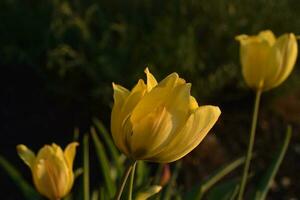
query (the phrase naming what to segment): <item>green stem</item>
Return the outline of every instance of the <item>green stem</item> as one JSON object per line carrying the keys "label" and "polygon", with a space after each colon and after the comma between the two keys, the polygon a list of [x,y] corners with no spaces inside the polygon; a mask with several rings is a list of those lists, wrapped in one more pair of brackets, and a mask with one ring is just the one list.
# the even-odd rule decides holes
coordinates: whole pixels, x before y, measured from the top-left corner
{"label": "green stem", "polygon": [[136,164],[138,162],[134,162],[132,169],[131,174],[129,185],[129,187],[128,200],[132,200],[132,194],[134,179]]}
{"label": "green stem", "polygon": [[126,184],[127,178],[128,180],[129,175],[132,170],[134,165],[135,165],[136,161],[134,161],[130,163],[125,172],[125,173],[122,178],[120,187],[119,188],[114,199],[116,200],[120,200],[122,195],[122,193]]}
{"label": "green stem", "polygon": [[253,147],[255,139],[255,135],[257,122],[260,99],[262,92],[261,90],[258,90],[256,93],[254,108],[253,114],[252,123],[250,134],[249,144],[246,157],[243,174],[241,182],[240,187],[238,198],[238,200],[242,200],[243,198],[244,193],[247,180],[248,173],[250,165],[251,157],[252,157]]}
{"label": "green stem", "polygon": [[89,138],[87,134],[85,134],[83,138],[83,190],[84,200],[89,200],[90,198],[89,189],[90,191],[89,184],[89,178],[90,174],[89,169]]}

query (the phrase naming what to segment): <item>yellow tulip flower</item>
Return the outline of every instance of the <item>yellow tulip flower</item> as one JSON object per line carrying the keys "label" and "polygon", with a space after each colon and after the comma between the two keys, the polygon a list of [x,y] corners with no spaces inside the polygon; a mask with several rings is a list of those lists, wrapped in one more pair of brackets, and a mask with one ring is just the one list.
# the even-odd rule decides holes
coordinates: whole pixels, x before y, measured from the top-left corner
{"label": "yellow tulip flower", "polygon": [[177,73],[173,73],[158,83],[152,74],[146,68],[145,72],[147,76],[147,83],[145,84],[143,80],[139,80],[131,91],[119,85],[113,83],[114,95],[114,103],[111,118],[111,128],[113,139],[117,147],[130,158],[134,160],[143,160],[166,163],[178,160],[190,152],[199,144],[216,122],[221,112],[219,108],[215,106],[199,106],[195,98],[190,95],[191,83],[186,83],[184,79],[180,78]]}
{"label": "yellow tulip flower", "polygon": [[77,142],[73,142],[68,145],[63,152],[61,148],[55,144],[50,145],[46,145],[38,152],[37,156],[29,149],[24,145],[18,145],[17,148],[18,153],[21,158],[30,168],[32,173],[34,184],[38,191],[44,196],[51,200],[58,200],[67,195],[70,191],[73,185],[74,180],[73,167],[73,161],[75,157],[76,151]]}
{"label": "yellow tulip flower", "polygon": [[254,36],[242,35],[237,36],[236,38],[240,43],[240,56],[242,67],[242,72],[245,80],[248,86],[256,90],[266,91],[275,87],[281,84],[289,75],[294,67],[296,61],[297,55],[297,43],[295,35],[291,33],[281,35],[277,40],[274,35],[271,31],[267,30],[261,32],[257,35]]}

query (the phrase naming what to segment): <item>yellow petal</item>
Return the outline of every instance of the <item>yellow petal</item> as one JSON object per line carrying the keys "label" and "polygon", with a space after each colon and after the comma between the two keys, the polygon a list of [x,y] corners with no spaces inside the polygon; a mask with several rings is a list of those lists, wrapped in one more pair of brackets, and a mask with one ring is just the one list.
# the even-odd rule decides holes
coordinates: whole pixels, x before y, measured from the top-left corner
{"label": "yellow petal", "polygon": [[120,85],[113,83],[112,84],[114,92],[114,104],[118,104],[116,105],[122,104],[129,95],[131,93],[128,90]]}
{"label": "yellow petal", "polygon": [[195,148],[203,139],[216,122],[221,113],[219,108],[214,106],[200,106],[189,118],[186,123],[179,132],[174,135],[170,140],[171,141],[166,141],[166,144],[162,151],[150,159],[158,162],[172,162],[177,160],[181,158],[187,154]]}
{"label": "yellow petal", "polygon": [[[151,103],[149,103],[149,106],[156,107],[153,105],[160,105],[152,111],[140,111],[144,112],[144,116],[139,122],[131,120],[133,126],[132,145],[135,150],[138,149],[139,159],[148,160],[162,150],[160,149],[168,144],[166,141],[172,140],[172,136],[177,129],[185,123],[188,117],[189,112],[190,98],[190,84],[182,84],[175,87],[173,91],[169,94],[165,98],[162,103],[156,103],[155,100]],[[154,123],[151,121],[160,122],[158,126],[154,126]],[[162,92],[155,93],[158,97],[162,95]],[[153,128],[150,128],[152,125],[158,130],[153,132]],[[159,121],[160,117],[164,117],[162,121]],[[139,150],[144,148],[144,151]],[[157,90],[156,87],[153,92]],[[155,99],[157,97],[152,97]],[[135,130],[138,135],[137,136]]]}
{"label": "yellow petal", "polygon": [[[121,124],[123,120],[120,115],[123,105],[130,93],[127,89],[119,85],[113,83],[114,97],[114,103],[111,116],[111,131],[115,141],[115,143],[117,139],[116,138],[121,132]],[[118,144],[116,144],[120,149],[122,145],[118,142]]]}
{"label": "yellow petal", "polygon": [[71,143],[65,148],[64,153],[65,158],[69,168],[71,171],[73,168],[73,163],[76,153],[76,148],[79,144],[77,142],[73,142]]}
{"label": "yellow petal", "polygon": [[29,149],[25,146],[25,145],[21,144],[17,146],[17,150],[18,154],[20,157],[25,163],[26,164],[27,164],[31,169],[33,165],[35,160],[35,154]]}
{"label": "yellow petal", "polygon": [[173,127],[172,120],[172,115],[167,111],[166,107],[159,107],[153,111],[145,116],[139,123],[133,124],[133,132],[127,140],[130,141],[130,148],[134,158],[140,160],[147,159],[147,157],[151,156],[153,150],[163,143],[168,136],[171,132]]}
{"label": "yellow petal", "polygon": [[170,97],[175,87],[179,85],[183,84],[186,82],[182,79],[180,79],[177,73],[172,73],[162,81],[154,88],[141,99],[141,101],[137,104],[132,113],[131,120],[132,123],[138,123],[144,116],[163,104],[170,99]]}
{"label": "yellow petal", "polygon": [[48,154],[47,158],[42,159],[37,159],[37,162],[34,168],[33,176],[35,185],[39,192],[50,199],[59,199],[63,197],[67,194],[70,180],[68,167],[66,166],[64,162],[61,162],[61,159],[57,157],[53,154],[49,154],[48,147],[41,151],[41,153],[40,158],[41,158],[47,154]]}
{"label": "yellow petal", "polygon": [[186,120],[188,112],[189,112],[190,100],[190,96],[191,84],[189,83],[185,84],[183,84],[178,86],[175,88],[174,89],[170,96],[168,96],[166,103],[166,107],[177,120],[175,123],[179,123],[183,120]]}
{"label": "yellow petal", "polygon": [[112,135],[115,143],[121,151],[125,153],[126,155],[129,152],[128,147],[125,141],[127,132],[124,132],[124,128],[129,126],[128,124],[126,127],[126,121],[131,114],[132,111],[146,92],[147,91],[147,87],[144,82],[143,80],[139,80],[138,82],[127,97],[125,98],[123,103],[122,103],[121,107],[114,105],[111,118],[112,123],[111,124]]}
{"label": "yellow petal", "polygon": [[268,30],[264,30],[266,31],[262,31],[257,35],[251,35],[251,36],[244,34],[236,36],[235,39],[240,42],[241,42],[242,45],[245,45],[251,43],[259,43],[266,42],[269,46],[273,46],[276,40],[276,38],[272,31]]}
{"label": "yellow petal", "polygon": [[242,66],[242,72],[245,80],[249,87],[256,89],[263,87],[263,85],[265,78],[265,73],[266,68],[268,65],[268,59],[270,56],[272,47],[266,42],[259,42],[253,41],[255,42],[250,42],[246,44],[241,44],[240,53],[241,60]]}
{"label": "yellow petal", "polygon": [[190,96],[190,103],[189,104],[190,112],[193,112],[194,111],[199,107],[196,99],[192,96]]}
{"label": "yellow petal", "polygon": [[297,42],[296,38],[294,34],[285,34],[281,36],[280,36],[276,42],[273,49],[274,49],[274,56],[272,60],[274,60],[275,61],[270,64],[277,65],[278,69],[277,74],[272,77],[270,77],[269,86],[267,89],[270,89],[279,85],[289,76],[293,69],[297,58],[298,49],[297,46]]}
{"label": "yellow petal", "polygon": [[63,151],[61,147],[54,143],[53,142],[51,146],[53,151],[53,152],[55,156],[65,162],[64,152]]}
{"label": "yellow petal", "polygon": [[267,41],[270,46],[273,46],[276,40],[276,38],[272,31],[268,30],[264,30],[266,31],[261,31],[258,35],[258,37],[265,41]]}
{"label": "yellow petal", "polygon": [[135,200],[146,200],[148,199],[155,194],[159,192],[162,188],[163,187],[158,185],[154,185],[149,187],[148,186],[147,190],[139,192],[137,195]]}
{"label": "yellow petal", "polygon": [[150,72],[148,68],[147,69],[146,67],[145,72],[147,76],[147,90],[148,92],[152,90],[152,88],[154,88],[157,84],[157,82],[155,78]]}

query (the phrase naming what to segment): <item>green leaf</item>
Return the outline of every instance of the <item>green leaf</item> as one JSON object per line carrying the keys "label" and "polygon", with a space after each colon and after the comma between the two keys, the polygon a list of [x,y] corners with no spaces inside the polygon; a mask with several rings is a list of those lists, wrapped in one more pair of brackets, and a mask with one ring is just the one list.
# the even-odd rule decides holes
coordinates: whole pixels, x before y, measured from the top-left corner
{"label": "green leaf", "polygon": [[91,198],[91,200],[98,200],[99,198],[99,191],[98,190],[94,190],[92,193]]}
{"label": "green leaf", "polygon": [[138,193],[135,199],[136,200],[145,200],[158,193],[162,188],[162,187],[158,185],[154,185],[147,188],[147,189],[143,191]]}
{"label": "green leaf", "polygon": [[25,198],[29,200],[38,200],[42,199],[41,197],[29,183],[24,179],[19,171],[8,161],[3,157],[0,154],[0,165],[3,169],[22,192]]}
{"label": "green leaf", "polygon": [[109,197],[113,197],[116,191],[116,186],[112,179],[111,174],[110,167],[110,163],[105,152],[104,146],[103,145],[96,133],[95,129],[93,128],[91,128],[91,132],[93,140],[95,146],[96,152],[101,169],[102,174],[104,178],[106,188],[108,192]]}
{"label": "green leaf", "polygon": [[136,187],[142,187],[140,186],[145,185],[145,183],[149,181],[149,167],[147,167],[146,163],[144,161],[140,161],[138,162],[137,163],[136,172],[137,174],[135,182]]}
{"label": "green leaf", "polygon": [[120,178],[124,171],[124,167],[121,162],[120,158],[120,154],[115,145],[114,144],[114,143],[111,136],[105,127],[102,122],[96,119],[93,119],[93,121],[97,129],[103,138],[105,143],[107,146],[111,156],[112,156],[113,162],[115,163],[118,173],[119,177],[120,175]]}
{"label": "green leaf", "polygon": [[90,200],[90,196],[89,177],[89,139],[88,134],[85,134],[83,138],[83,190],[84,200]]}
{"label": "green leaf", "polygon": [[99,190],[100,197],[98,198],[101,200],[107,200],[107,198],[108,200],[107,195],[105,191],[105,189],[102,185]]}
{"label": "green leaf", "polygon": [[206,180],[202,183],[201,184],[194,187],[191,191],[186,194],[184,199],[195,200],[197,200],[201,199],[206,192],[219,181],[234,170],[243,164],[245,160],[245,157],[240,157],[242,158],[239,158],[230,163],[218,170]]}
{"label": "green leaf", "polygon": [[210,190],[207,194],[206,199],[209,200],[230,200],[236,196],[238,191],[239,185],[239,179],[233,179],[226,181],[217,185]]}
{"label": "green leaf", "polygon": [[256,192],[255,199],[258,200],[264,200],[266,197],[269,190],[271,184],[275,176],[276,175],[281,164],[288,148],[290,141],[292,133],[292,129],[290,125],[287,128],[285,139],[283,143],[278,152],[272,161],[272,162],[266,173],[262,178],[259,184],[258,183],[258,188]]}
{"label": "green leaf", "polygon": [[75,127],[74,130],[73,137],[73,141],[78,141],[79,139],[79,137],[80,133],[79,128]]}
{"label": "green leaf", "polygon": [[74,179],[76,179],[81,175],[83,174],[83,169],[81,168],[77,168],[79,169],[74,170]]}

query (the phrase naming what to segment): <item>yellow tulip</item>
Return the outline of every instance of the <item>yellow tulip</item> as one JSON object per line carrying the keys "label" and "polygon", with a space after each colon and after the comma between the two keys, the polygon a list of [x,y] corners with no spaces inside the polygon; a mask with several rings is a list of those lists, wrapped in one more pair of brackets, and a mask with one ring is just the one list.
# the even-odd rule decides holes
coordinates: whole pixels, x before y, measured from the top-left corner
{"label": "yellow tulip", "polygon": [[261,32],[257,35],[254,36],[242,35],[237,36],[236,38],[240,43],[240,56],[242,67],[242,72],[245,80],[248,86],[256,90],[266,91],[275,87],[281,84],[289,75],[294,67],[296,61],[297,55],[297,43],[295,35],[291,33],[281,35],[277,40],[274,35],[271,31],[267,30]]}
{"label": "yellow tulip", "polygon": [[73,167],[73,161],[75,157],[76,151],[76,146],[78,146],[78,143],[75,142],[68,144],[63,153],[62,148],[55,144],[50,145],[46,145],[38,152],[37,156],[29,149],[24,145],[21,144],[17,146],[17,150],[19,155],[24,162],[30,167],[32,173],[34,184],[37,189],[40,193],[46,197],[51,200],[58,200],[67,195],[70,191],[73,185],[74,180]]}
{"label": "yellow tulip", "polygon": [[219,108],[215,106],[199,106],[195,98],[190,95],[191,84],[185,82],[185,80],[179,77],[177,73],[172,73],[163,80],[159,84],[147,68],[145,72],[147,76],[147,83],[145,84],[143,80],[139,80],[131,91],[119,85],[113,83],[114,95],[114,103],[111,118],[111,128],[113,139],[117,147],[125,154],[133,160],[143,160],[166,163],[178,160],[190,152],[199,144],[216,122],[221,112]]}

